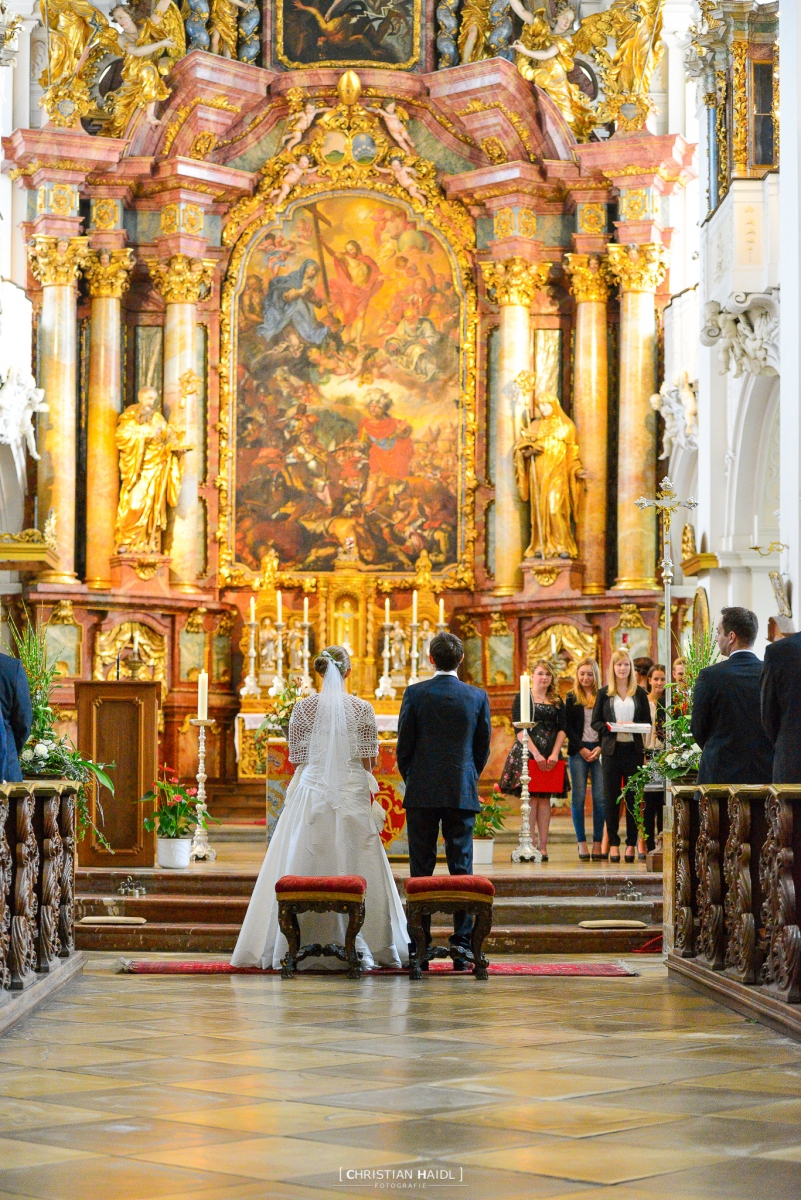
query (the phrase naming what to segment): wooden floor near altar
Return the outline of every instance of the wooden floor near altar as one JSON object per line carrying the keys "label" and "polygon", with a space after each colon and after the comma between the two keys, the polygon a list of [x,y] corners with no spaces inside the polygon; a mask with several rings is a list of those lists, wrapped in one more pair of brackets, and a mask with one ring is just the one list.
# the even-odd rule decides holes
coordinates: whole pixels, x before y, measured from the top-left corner
{"label": "wooden floor near altar", "polygon": [[[668,980],[660,959],[639,958],[641,976],[627,979],[467,980],[411,987],[406,979],[323,979],[134,977],[116,974],[116,957],[94,955],[83,977],[0,1040],[0,1200],[338,1200],[383,1192],[408,1192],[421,1173],[438,1172],[440,1187],[425,1189],[445,1200],[783,1200],[801,1199],[801,1047]],[[364,1172],[395,1172],[395,1186],[376,1187],[376,1178],[350,1176]]]}

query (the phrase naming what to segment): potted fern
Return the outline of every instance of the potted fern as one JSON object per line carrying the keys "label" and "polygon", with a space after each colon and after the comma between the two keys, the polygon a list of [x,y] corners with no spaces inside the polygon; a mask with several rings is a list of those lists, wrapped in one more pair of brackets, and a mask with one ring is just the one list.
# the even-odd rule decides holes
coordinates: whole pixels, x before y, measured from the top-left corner
{"label": "potted fern", "polygon": [[75,781],[78,785],[76,797],[76,841],[81,841],[89,830],[93,831],[99,842],[108,852],[113,853],[112,847],[92,819],[86,786],[94,785],[97,791],[96,806],[102,821],[103,812],[99,797],[100,789],[105,786],[114,795],[114,785],[107,772],[114,764],[99,764],[83,757],[66,735],[59,737],[54,730],[54,723],[59,719],[58,709],[50,703],[57,664],[48,664],[46,646],[46,624],[37,628],[29,618],[21,632],[10,618],[9,627],[29,683],[33,717],[30,735],[19,756],[24,779],[56,778]]}
{"label": "potted fern", "polygon": [[473,863],[480,865],[489,865],[493,863],[494,847],[494,833],[503,830],[507,807],[503,802],[503,796],[495,783],[489,798],[485,800],[480,798],[481,810],[476,814],[473,832]]}

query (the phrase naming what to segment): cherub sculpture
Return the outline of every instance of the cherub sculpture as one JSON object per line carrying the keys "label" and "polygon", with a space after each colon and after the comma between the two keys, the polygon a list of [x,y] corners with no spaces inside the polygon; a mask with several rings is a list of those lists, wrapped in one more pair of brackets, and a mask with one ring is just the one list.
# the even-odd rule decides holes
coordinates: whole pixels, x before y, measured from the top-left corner
{"label": "cherub sculpture", "polygon": [[428,198],[418,185],[419,177],[414,167],[405,163],[403,156],[394,153],[389,160],[389,167],[385,168],[376,166],[375,170],[382,174],[392,175],[400,186],[413,198],[424,206],[428,204]]}
{"label": "cherub sculpture", "polygon": [[269,201],[277,206],[285,201],[294,187],[304,180],[310,182],[315,178],[316,170],[308,155],[301,154],[296,161],[292,162],[287,168],[280,183],[273,188],[268,194]]}
{"label": "cherub sculpture", "polygon": [[318,106],[314,100],[303,101],[301,90],[292,88],[289,92],[290,112],[287,122],[287,128],[280,141],[279,148],[290,152],[299,144],[318,116],[331,110],[330,108]]}
{"label": "cherub sculpture", "polygon": [[408,119],[408,113],[393,100],[388,100],[383,107],[368,107],[368,111],[373,112],[381,118],[389,134],[402,151],[413,156],[417,152],[406,127]]}

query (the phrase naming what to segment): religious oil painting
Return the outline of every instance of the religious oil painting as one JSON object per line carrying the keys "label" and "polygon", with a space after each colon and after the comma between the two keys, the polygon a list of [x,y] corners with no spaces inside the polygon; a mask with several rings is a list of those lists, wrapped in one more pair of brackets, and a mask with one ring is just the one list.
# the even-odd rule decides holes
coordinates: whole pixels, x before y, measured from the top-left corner
{"label": "religious oil painting", "polygon": [[409,68],[419,60],[420,0],[277,0],[277,56],[285,66],[297,68],[315,65],[340,65]]}
{"label": "religious oil painting", "polygon": [[236,371],[235,545],[237,561],[256,572],[264,555],[274,546],[283,568],[320,572],[346,561],[381,572],[410,572],[425,549],[437,573],[455,565],[459,552],[461,323],[462,295],[449,250],[434,234],[411,219],[406,208],[372,196],[352,193],[300,203],[280,224],[262,231],[245,260],[236,310]]}

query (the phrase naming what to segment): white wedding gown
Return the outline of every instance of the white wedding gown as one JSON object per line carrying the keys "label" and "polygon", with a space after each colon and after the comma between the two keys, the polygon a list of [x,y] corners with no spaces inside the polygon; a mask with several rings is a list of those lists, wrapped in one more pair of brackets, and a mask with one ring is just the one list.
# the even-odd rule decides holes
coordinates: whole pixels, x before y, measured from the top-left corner
{"label": "white wedding gown", "polygon": [[[356,944],[364,970],[377,966],[398,967],[408,964],[408,938],[406,920],[384,847],[371,813],[370,776],[359,760],[377,756],[378,745],[374,711],[369,703],[348,695],[333,662],[325,673],[322,692],[302,699],[294,707],[289,728],[290,761],[297,765],[265,857],[231,961],[232,965],[279,969],[288,945],[279,928],[275,884],[283,875],[324,876],[360,875],[366,879],[365,920]],[[300,913],[301,945],[334,942],[344,945],[347,918],[344,914]],[[344,963],[332,958],[313,957],[300,962],[298,969],[346,970]]]}

